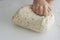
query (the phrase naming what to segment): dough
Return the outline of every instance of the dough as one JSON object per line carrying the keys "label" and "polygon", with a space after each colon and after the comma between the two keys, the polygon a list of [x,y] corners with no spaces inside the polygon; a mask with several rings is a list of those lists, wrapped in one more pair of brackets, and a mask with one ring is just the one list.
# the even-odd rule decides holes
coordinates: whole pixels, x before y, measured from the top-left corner
{"label": "dough", "polygon": [[31,30],[38,32],[42,32],[46,31],[52,27],[51,25],[54,24],[54,15],[51,11],[49,16],[41,16],[37,15],[32,11],[31,6],[31,5],[23,7],[20,9],[19,10],[15,15],[14,17],[13,15],[13,22],[17,25]]}

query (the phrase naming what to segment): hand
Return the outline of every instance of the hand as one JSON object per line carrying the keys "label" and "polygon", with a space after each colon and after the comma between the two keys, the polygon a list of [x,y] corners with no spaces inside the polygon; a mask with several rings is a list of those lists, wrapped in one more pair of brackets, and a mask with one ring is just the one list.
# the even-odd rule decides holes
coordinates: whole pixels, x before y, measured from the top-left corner
{"label": "hand", "polygon": [[51,11],[51,9],[47,1],[43,0],[34,0],[33,4],[32,9],[37,15],[44,16],[48,16],[50,11]]}

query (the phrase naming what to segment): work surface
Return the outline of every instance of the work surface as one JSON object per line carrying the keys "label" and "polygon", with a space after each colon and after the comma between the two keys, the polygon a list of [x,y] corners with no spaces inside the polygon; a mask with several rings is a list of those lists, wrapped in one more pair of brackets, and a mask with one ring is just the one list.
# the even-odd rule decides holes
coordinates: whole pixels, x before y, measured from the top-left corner
{"label": "work surface", "polygon": [[21,6],[27,5],[32,3],[32,0],[0,0],[0,40],[60,40],[60,24],[59,26],[60,22],[60,17],[59,19],[60,15],[60,7],[59,9],[60,5],[59,7],[60,1],[59,0],[55,0],[55,1],[52,7],[53,7],[53,13],[55,14],[55,18],[56,22],[55,23],[53,27],[52,25],[52,29],[47,32],[43,33],[37,33],[24,29],[13,24],[12,19],[12,17]]}

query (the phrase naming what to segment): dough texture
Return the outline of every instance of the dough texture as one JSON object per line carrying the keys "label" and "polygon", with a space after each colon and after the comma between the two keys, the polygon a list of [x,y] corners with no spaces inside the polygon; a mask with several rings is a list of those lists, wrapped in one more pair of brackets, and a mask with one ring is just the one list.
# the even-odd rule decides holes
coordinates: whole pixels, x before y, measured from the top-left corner
{"label": "dough texture", "polygon": [[51,11],[49,16],[40,16],[35,14],[32,10],[30,5],[28,6],[22,7],[22,8],[18,10],[18,11],[13,17],[13,21],[16,25],[29,29],[37,32],[41,32],[46,31],[52,27],[51,25],[54,24],[54,15]]}

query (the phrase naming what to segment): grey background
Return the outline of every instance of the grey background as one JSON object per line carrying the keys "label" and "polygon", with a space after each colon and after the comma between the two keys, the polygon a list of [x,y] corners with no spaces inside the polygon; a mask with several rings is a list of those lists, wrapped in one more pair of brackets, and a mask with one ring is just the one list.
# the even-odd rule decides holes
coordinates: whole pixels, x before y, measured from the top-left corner
{"label": "grey background", "polygon": [[60,40],[60,24],[59,26],[60,22],[60,0],[55,0],[52,7],[53,11],[53,12],[55,15],[55,19],[56,21],[54,25],[51,30],[45,33],[36,33],[22,28],[14,25],[12,21],[12,17],[21,6],[26,6],[24,5],[32,4],[32,1],[34,0],[0,0],[0,40]]}

